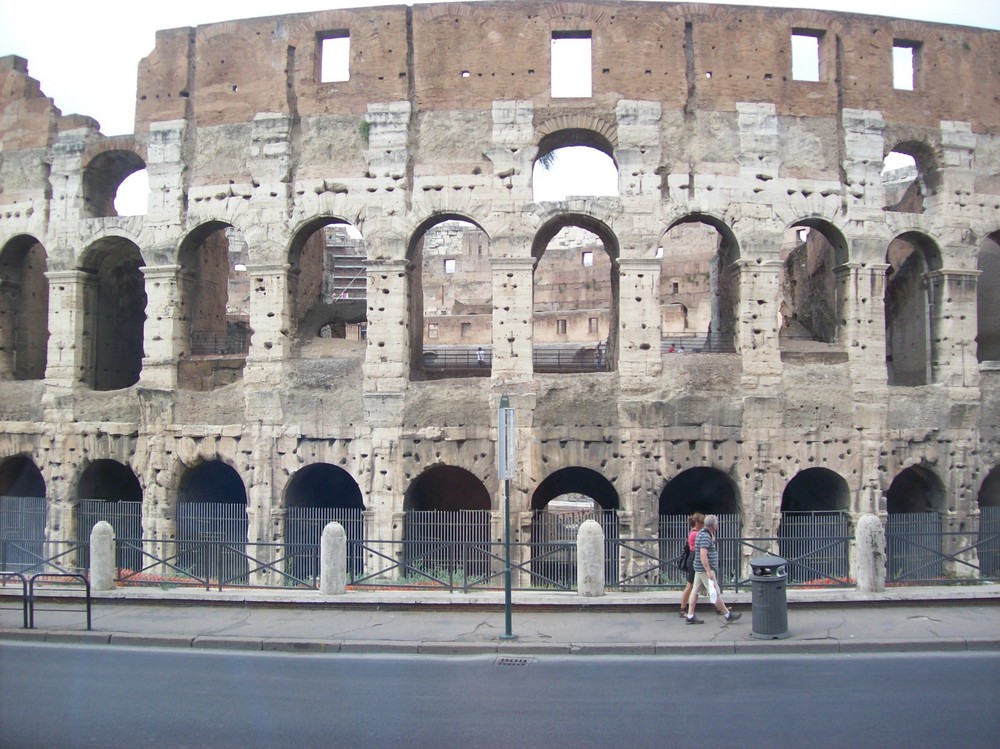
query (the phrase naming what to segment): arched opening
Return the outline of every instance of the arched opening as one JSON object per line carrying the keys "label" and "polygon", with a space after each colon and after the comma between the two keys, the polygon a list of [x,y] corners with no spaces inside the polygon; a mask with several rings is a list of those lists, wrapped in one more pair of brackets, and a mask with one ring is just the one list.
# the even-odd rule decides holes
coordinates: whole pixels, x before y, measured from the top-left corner
{"label": "arched opening", "polygon": [[114,205],[117,215],[122,216],[143,215],[147,213],[149,192],[149,186],[148,173],[146,169],[141,169],[134,172],[124,179],[118,187],[114,201]]}
{"label": "arched opening", "polygon": [[86,166],[83,173],[83,187],[84,209],[88,217],[110,217],[119,215],[116,206],[116,198],[122,185],[130,175],[144,169],[146,165],[138,154],[128,150],[109,150],[96,155]]}
{"label": "arched opening", "polygon": [[946,508],[946,497],[944,487],[939,477],[925,465],[914,465],[900,472],[892,482],[886,494],[887,508],[886,540],[887,578],[893,582],[909,582],[940,579],[943,574],[942,538],[942,523],[941,514]]}
{"label": "arched opening", "polygon": [[537,261],[533,276],[533,364],[535,373],[565,373],[610,370],[615,369],[618,347],[619,281],[618,264],[619,248],[617,239],[607,226],[591,217],[569,214],[551,221],[540,230],[534,241],[532,252]]}
{"label": "arched opening", "polygon": [[979,362],[1000,361],[1000,231],[991,234],[984,240],[980,248],[977,265],[980,275],[977,281],[977,357]]}
{"label": "arched opening", "polygon": [[137,246],[129,240],[118,237],[109,237],[96,242],[86,251],[80,270],[90,274],[93,280],[86,286],[84,303],[85,329],[91,331],[89,346],[85,353],[81,381],[96,391],[107,391],[129,387],[139,381],[142,369],[144,324],[147,300],[142,269],[144,262]]}
{"label": "arched opening", "polygon": [[994,579],[1000,576],[1000,468],[994,468],[989,473],[980,487],[978,498],[979,514],[980,512],[977,547],[980,571],[980,577]]}
{"label": "arched opening", "polygon": [[779,555],[789,561],[788,573],[790,582],[821,584],[846,583],[849,573],[849,551],[851,536],[849,515],[850,491],[845,479],[834,471],[824,468],[810,468],[799,472],[788,482],[782,496],[781,519],[778,531],[779,541]]}
{"label": "arched opening", "polygon": [[596,470],[580,467],[570,467],[558,470],[544,479],[538,486],[532,496],[531,547],[531,571],[532,587],[570,589],[575,588],[577,579],[576,539],[579,528],[584,521],[591,519],[600,523],[605,533],[605,585],[617,585],[619,577],[618,523],[619,496],[611,482]]}
{"label": "arched opening", "polygon": [[241,380],[249,349],[251,334],[249,315],[250,281],[247,269],[248,247],[241,233],[231,226],[221,222],[209,222],[197,228],[182,243],[179,255],[182,316],[186,323],[187,347],[180,358],[178,384],[183,390],[209,391]]}
{"label": "arched opening", "polygon": [[0,380],[44,380],[47,357],[49,288],[46,277],[47,257],[44,247],[33,236],[21,235],[10,240],[0,251]]}
{"label": "arched opening", "polygon": [[364,505],[361,489],[351,474],[340,467],[324,463],[303,466],[291,477],[285,490],[285,541],[288,546],[287,557],[287,572],[293,577],[303,581],[315,580],[319,575],[319,552],[323,529],[331,522],[337,522],[344,528],[347,540],[348,570],[354,576],[363,571]]}
{"label": "arched opening", "polygon": [[491,498],[488,490],[480,479],[465,469],[453,466],[438,465],[427,469],[412,481],[404,496],[404,578],[416,583],[443,584],[458,577],[459,581],[490,574],[490,518]]}
{"label": "arched opening", "polygon": [[933,358],[931,328],[931,310],[927,277],[928,271],[940,268],[940,255],[933,243],[925,236],[912,232],[899,235],[889,244],[886,260],[889,265],[885,290],[886,353],[888,384],[900,386],[918,386],[931,383],[931,363]]}
{"label": "arched opening", "polygon": [[558,132],[542,139],[532,173],[533,201],[537,203],[544,202],[557,202],[576,197],[617,197],[619,193],[619,175],[610,144],[598,134],[584,130],[570,130]]}
{"label": "arched opening", "polygon": [[367,330],[367,274],[366,269],[367,249],[363,236],[354,226],[334,219],[320,218],[301,228],[293,241],[290,254],[289,294],[297,333],[295,342],[304,356],[326,356],[339,353],[363,356]]}
{"label": "arched opening", "polygon": [[[94,525],[101,521],[108,522],[115,531],[117,564],[119,568],[137,571],[141,566],[142,510],[142,488],[136,476],[130,467],[111,459],[99,459],[90,463],[81,474],[76,491],[77,501],[76,505],[77,539],[85,543],[89,540]],[[82,547],[81,566],[87,568],[89,560],[89,547]]]}
{"label": "arched opening", "polygon": [[801,356],[830,351],[831,345],[819,346],[815,344],[835,344],[838,340],[839,325],[843,315],[842,305],[844,300],[838,299],[838,285],[834,270],[848,261],[847,245],[842,235],[830,223],[803,219],[786,230],[781,248],[782,278],[781,326],[779,332],[781,352]]}
{"label": "arched opening", "polygon": [[414,235],[408,253],[414,268],[411,278],[411,302],[412,318],[417,324],[411,326],[412,369],[428,378],[489,376],[492,364],[492,274],[489,237],[479,226],[459,216],[441,214],[425,222]]}
{"label": "arched opening", "polygon": [[908,141],[899,144],[885,156],[883,163],[882,180],[884,195],[884,209],[892,212],[924,213],[927,199],[936,192],[940,180],[936,159],[932,148],[924,143]]}
{"label": "arched opening", "polygon": [[43,552],[47,514],[46,488],[43,476],[31,458],[25,455],[15,455],[0,461],[0,559],[4,560],[3,568],[11,571],[24,572],[42,564],[44,560]]}
{"label": "arched opening", "polygon": [[[737,485],[726,473],[711,467],[695,467],[681,472],[667,483],[661,492],[658,503],[660,550],[660,559],[669,560],[681,555],[689,530],[688,518],[693,513],[713,514],[719,517],[719,528],[717,539],[720,557],[720,569],[724,579],[733,580],[739,573],[739,539],[741,535],[740,497]],[[683,585],[686,581],[685,574],[668,564],[664,572],[669,583]]]}
{"label": "arched opening", "polygon": [[176,517],[176,537],[178,544],[179,568],[190,569],[192,576],[221,585],[248,584],[248,560],[244,552],[248,537],[247,494],[243,481],[234,468],[218,460],[212,460],[201,463],[185,472],[178,485]]}
{"label": "arched opening", "polygon": [[661,351],[665,354],[682,353],[735,353],[736,322],[739,300],[739,275],[734,265],[739,256],[738,245],[729,228],[711,217],[692,214],[672,224],[664,234],[656,251],[660,264]]}

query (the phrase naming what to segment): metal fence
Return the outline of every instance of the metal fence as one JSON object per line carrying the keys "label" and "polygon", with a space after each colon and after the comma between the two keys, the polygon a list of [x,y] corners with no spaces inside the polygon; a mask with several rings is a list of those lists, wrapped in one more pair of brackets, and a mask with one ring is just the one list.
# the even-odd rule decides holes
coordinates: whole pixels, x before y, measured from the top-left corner
{"label": "metal fence", "polygon": [[980,510],[980,516],[977,537],[977,554],[979,562],[980,577],[993,579],[1000,578],[1000,506],[982,506]]}
{"label": "metal fence", "polygon": [[778,555],[788,561],[788,584],[822,585],[829,584],[845,584],[849,582],[850,568],[849,551],[853,539],[848,515],[843,512],[783,512],[779,529]]}
{"label": "metal fence", "polygon": [[615,510],[603,510],[556,512],[538,509],[533,516],[531,526],[530,557],[530,568],[533,587],[568,589],[575,589],[577,578],[577,536],[580,525],[587,520],[595,520],[602,526],[605,539],[605,581],[607,586],[616,586],[619,580],[618,529],[618,516]]}
{"label": "metal fence", "polygon": [[480,577],[490,572],[491,556],[489,552],[491,512],[487,510],[465,510],[449,511],[406,511],[403,522],[403,578],[413,575],[421,580],[429,575],[434,578],[454,578],[458,572],[462,579]]}
{"label": "metal fence", "polygon": [[47,517],[47,499],[42,497],[1,496],[0,501],[0,570],[19,572],[28,571],[37,566],[45,557],[45,532]]}
{"label": "metal fence", "polygon": [[890,513],[885,526],[886,542],[887,582],[911,582],[940,579],[944,577],[943,534],[941,516],[936,512],[920,513]]}
{"label": "metal fence", "polygon": [[347,567],[349,574],[360,575],[364,568],[363,545],[365,534],[362,508],[300,507],[294,506],[287,509],[284,538],[288,548],[286,556],[288,573],[293,577],[304,580],[317,580],[320,574],[319,557],[322,533],[328,523],[337,522],[344,528],[347,542]]}
{"label": "metal fence", "polygon": [[[142,501],[79,500],[76,509],[77,539],[84,543],[79,563],[82,569],[89,568],[89,539],[93,528],[98,522],[105,521],[112,526],[117,541],[136,541],[142,537]],[[140,557],[126,544],[118,543],[116,564],[119,568],[134,569],[141,565]]]}
{"label": "metal fence", "polygon": [[178,567],[191,571],[194,576],[201,579],[217,579],[240,585],[248,584],[249,565],[245,552],[248,533],[248,522],[245,503],[203,502],[182,502],[177,505],[176,524],[176,538],[178,542]]}

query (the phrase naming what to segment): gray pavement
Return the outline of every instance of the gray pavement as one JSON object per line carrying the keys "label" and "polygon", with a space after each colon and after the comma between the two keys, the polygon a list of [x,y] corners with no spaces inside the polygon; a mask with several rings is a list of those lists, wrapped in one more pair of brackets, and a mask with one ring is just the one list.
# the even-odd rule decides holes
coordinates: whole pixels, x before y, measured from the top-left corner
{"label": "gray pavement", "polygon": [[[0,588],[0,639],[169,647],[353,653],[501,654],[603,654],[634,655],[780,653],[823,653],[1000,650],[1000,585],[969,585],[893,589],[881,594],[860,594],[852,590],[788,590],[787,639],[755,638],[751,592],[730,593],[725,597],[744,618],[727,625],[705,601],[698,608],[705,625],[689,626],[678,615],[679,592],[613,593],[597,598],[582,598],[573,593],[514,592],[512,614],[513,641],[505,639],[503,592],[465,593],[396,591],[374,592],[352,591],[339,596],[322,596],[316,592],[168,590],[153,588],[124,588],[93,598],[92,629],[87,632],[85,606],[69,590],[36,590],[34,629],[23,629],[19,590]],[[761,616],[757,629],[772,635],[773,618]]]}

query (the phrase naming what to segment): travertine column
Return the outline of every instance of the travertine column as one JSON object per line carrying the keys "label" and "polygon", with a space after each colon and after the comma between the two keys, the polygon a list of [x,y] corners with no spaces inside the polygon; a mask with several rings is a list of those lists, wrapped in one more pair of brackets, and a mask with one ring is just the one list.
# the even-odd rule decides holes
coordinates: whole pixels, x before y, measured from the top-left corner
{"label": "travertine column", "polygon": [[533,271],[536,259],[529,257],[495,257],[491,262],[493,274],[492,367],[492,376],[495,381],[506,383],[529,381],[533,376],[532,352],[533,348]]}
{"label": "travertine column", "polygon": [[837,283],[838,313],[842,321],[838,337],[843,343],[849,359],[851,370],[851,380],[856,389],[870,390],[873,386],[883,393],[886,382],[885,310],[884,303],[886,272],[889,266],[883,263],[867,263],[850,262],[834,269]]}
{"label": "travertine column", "polygon": [[739,274],[739,305],[737,319],[738,349],[742,357],[744,387],[755,389],[773,389],[780,386],[781,368],[779,341],[779,312],[781,296],[781,276],[782,264],[777,260],[760,263],[750,260],[739,260],[736,264]]}
{"label": "travertine column", "polygon": [[409,261],[401,259],[377,259],[368,261],[368,282],[367,301],[368,307],[367,346],[364,365],[364,389],[366,393],[401,393],[406,390],[411,362],[411,335],[418,336],[422,331],[411,329],[411,322],[421,324],[412,313],[410,280],[413,267]]}
{"label": "travertine column", "polygon": [[96,295],[97,277],[86,271],[50,271],[46,275],[49,281],[49,336],[46,373],[47,384],[69,388],[86,376],[92,381],[93,303]]}
{"label": "travertine column", "polygon": [[660,352],[660,282],[661,260],[657,258],[621,258],[619,262],[619,310],[618,341],[609,342],[609,358],[617,351],[617,366],[625,389],[629,380],[645,380],[658,377],[662,369],[662,358]]}
{"label": "travertine column", "polygon": [[978,271],[944,269],[927,273],[930,331],[932,382],[958,388],[977,388],[979,383],[979,370],[976,349],[976,339],[977,302],[976,295]]}
{"label": "travertine column", "polygon": [[143,347],[144,351],[142,366],[141,383],[142,387],[169,390],[177,387],[177,361],[185,339],[179,312],[179,275],[182,267],[175,265],[154,267],[146,266],[141,269],[144,275],[147,300]]}

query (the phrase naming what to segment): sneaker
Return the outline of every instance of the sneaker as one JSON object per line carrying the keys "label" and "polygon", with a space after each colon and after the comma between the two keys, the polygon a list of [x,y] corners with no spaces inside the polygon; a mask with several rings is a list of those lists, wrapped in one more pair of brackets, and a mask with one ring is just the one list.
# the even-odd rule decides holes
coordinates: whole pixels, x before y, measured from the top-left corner
{"label": "sneaker", "polygon": [[731,610],[724,618],[727,623],[738,621],[742,616],[742,612],[736,612]]}
{"label": "sneaker", "polygon": [[686,617],[686,624],[690,625],[694,625],[703,624],[704,622],[703,620],[698,618],[695,615],[690,617]]}
{"label": "sneaker", "polygon": [[680,609],[679,614],[681,618],[686,618],[687,616],[687,610],[685,609]]}

